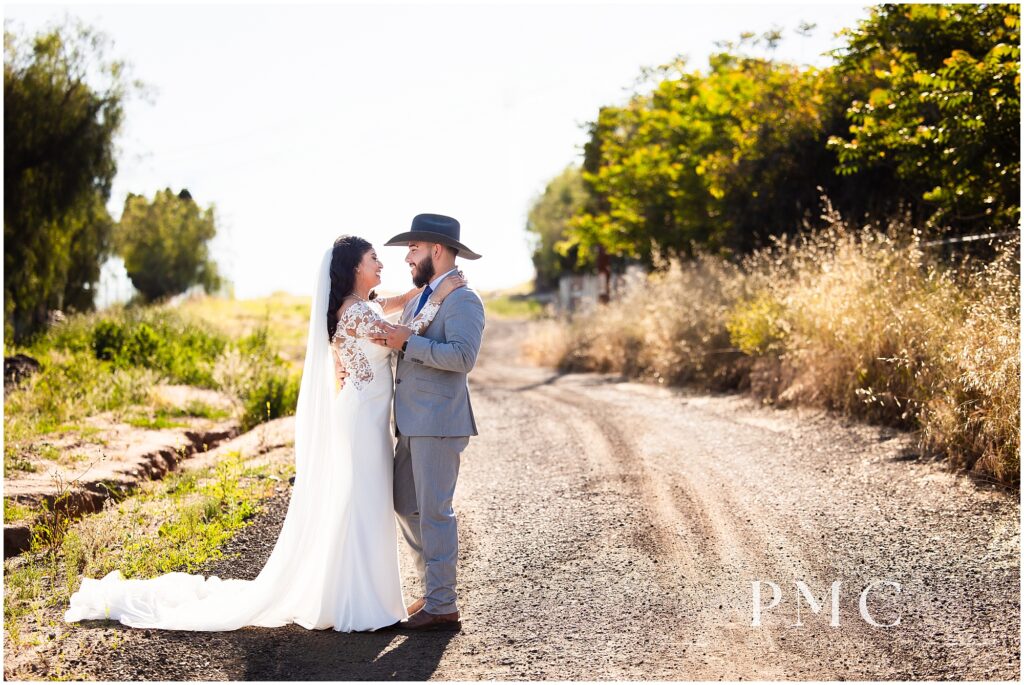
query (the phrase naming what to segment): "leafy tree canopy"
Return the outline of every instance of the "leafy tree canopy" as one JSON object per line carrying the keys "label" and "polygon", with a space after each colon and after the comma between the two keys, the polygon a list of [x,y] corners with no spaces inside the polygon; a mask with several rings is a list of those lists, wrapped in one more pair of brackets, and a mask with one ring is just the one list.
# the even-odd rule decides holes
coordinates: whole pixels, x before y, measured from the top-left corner
{"label": "leafy tree canopy", "polygon": [[564,257],[556,251],[555,246],[566,238],[569,220],[584,207],[587,197],[579,167],[569,166],[548,184],[544,192],[534,203],[529,213],[527,227],[533,246],[533,260],[536,272],[536,288],[549,289],[556,286],[560,275],[575,270],[576,256],[573,252]]}
{"label": "leafy tree canopy", "polygon": [[213,205],[203,211],[185,189],[178,195],[168,188],[157,192],[152,202],[140,195],[130,194],[126,199],[122,216],[115,230],[115,246],[124,260],[127,273],[133,284],[147,302],[181,293],[196,284],[202,285],[207,292],[214,292],[222,284],[217,267],[209,256],[209,241],[216,236],[216,223]]}
{"label": "leafy tree canopy", "polygon": [[844,32],[849,44],[837,53],[837,71],[869,73],[876,80],[868,98],[851,102],[849,135],[831,137],[827,144],[838,153],[840,173],[852,174],[873,166],[889,166],[899,178],[912,182],[921,198],[935,207],[930,221],[970,229],[986,228],[1013,229],[1019,227],[1020,129],[1020,4],[885,5],[873,7],[869,18]]}
{"label": "leafy tree canopy", "polygon": [[[823,192],[843,215],[882,223],[902,215],[929,231],[973,232],[1019,230],[1020,148],[1019,5],[880,5],[855,28],[843,31],[848,43],[833,54],[837,63],[825,69],[805,68],[743,53],[749,45],[775,49],[782,31],[742,34],[738,42],[720,41],[706,73],[689,70],[683,57],[653,69],[644,69],[627,104],[602,107],[591,127],[582,167],[587,200],[569,220],[565,239],[555,245],[563,257],[575,249],[578,265],[592,262],[600,250],[653,265],[663,263],[660,257],[691,256],[696,248],[727,255],[743,254],[769,243],[772,236],[795,232],[818,219]],[[814,26],[803,23],[796,31],[805,36]]]}
{"label": "leafy tree canopy", "polygon": [[114,140],[123,120],[123,104],[128,86],[123,62],[106,60],[107,37],[79,23],[63,24],[30,38],[18,37],[5,22],[4,39],[4,186],[5,334],[19,341],[45,326],[48,310],[56,308],[92,309],[94,284],[98,281],[100,265],[110,251],[111,222],[105,208],[116,169]]}

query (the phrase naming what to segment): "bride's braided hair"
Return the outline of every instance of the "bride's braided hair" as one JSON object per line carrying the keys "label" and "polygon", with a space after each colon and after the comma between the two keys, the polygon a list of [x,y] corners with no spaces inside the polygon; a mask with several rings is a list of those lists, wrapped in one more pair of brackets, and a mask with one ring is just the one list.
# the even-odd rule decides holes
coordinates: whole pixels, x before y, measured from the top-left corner
{"label": "bride's braided hair", "polygon": [[[369,242],[357,236],[343,235],[334,242],[330,270],[330,279],[331,283],[327,309],[327,329],[329,341],[333,336],[338,323],[337,312],[341,305],[342,301],[352,293],[355,285],[355,271],[364,256],[373,247]],[[376,292],[371,292],[369,297],[372,301],[376,296]]]}

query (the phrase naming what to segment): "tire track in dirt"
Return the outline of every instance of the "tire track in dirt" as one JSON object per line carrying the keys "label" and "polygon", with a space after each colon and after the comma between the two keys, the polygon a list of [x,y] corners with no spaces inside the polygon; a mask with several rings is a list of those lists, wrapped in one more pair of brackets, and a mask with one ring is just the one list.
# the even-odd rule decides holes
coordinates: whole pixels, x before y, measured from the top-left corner
{"label": "tire track in dirt", "polygon": [[[773,410],[737,395],[715,396],[626,382],[604,375],[532,373],[509,361],[515,357],[507,348],[480,377],[483,388],[517,388],[519,401],[548,399],[547,411],[566,423],[563,430],[587,451],[588,486],[615,482],[620,498],[632,503],[632,546],[642,554],[673,561],[650,567],[660,586],[687,599],[677,609],[704,612],[698,621],[681,621],[670,644],[690,643],[722,656],[717,671],[689,657],[660,660],[666,677],[763,677],[880,678],[961,677],[965,674],[1018,674],[1019,506],[1013,496],[980,488],[966,479],[945,472],[940,465],[907,461],[909,435],[837,419],[817,410]],[[872,595],[873,610],[882,622],[902,608],[903,629],[874,628],[860,619],[858,594],[869,582],[892,577],[903,585],[902,596]],[[751,625],[751,579],[771,580],[782,586],[783,602],[756,631]],[[803,603],[802,626],[793,626],[797,608],[793,580],[805,580],[824,610],[813,616]],[[834,580],[840,581],[840,629],[829,626],[829,589]],[[943,623],[959,625],[963,633],[952,640]],[[942,583],[955,588],[947,598],[938,593]],[[664,627],[664,616],[651,616],[651,622]]]}
{"label": "tire track in dirt", "polygon": [[[481,358],[470,379],[480,432],[463,455],[455,501],[460,533],[458,590],[464,628],[458,635],[344,634],[298,628],[252,629],[210,635],[114,628],[131,658],[106,659],[99,651],[85,657],[85,670],[127,680],[166,677],[206,679],[683,680],[752,679],[1019,679],[1019,501],[905,456],[907,436],[806,411],[764,409],[748,398],[667,389],[594,374],[560,374],[516,362],[521,324],[489,322]],[[259,570],[276,534],[274,515],[262,516],[238,544],[257,553],[217,565],[222,578]],[[858,618],[858,592],[869,582],[887,577],[904,584],[899,597],[873,596],[872,608],[882,620],[901,610],[901,626],[875,629]],[[751,579],[771,580],[782,587],[783,601],[751,627]],[[815,616],[803,605],[802,626],[795,626],[794,579],[804,579],[825,608]],[[841,579],[840,628],[829,626],[828,586]],[[410,601],[417,593],[415,572],[402,544],[403,581]]]}
{"label": "tire track in dirt", "polygon": [[[879,429],[825,418],[791,421],[793,413],[747,407],[737,413],[702,410],[706,398],[686,399],[686,392],[668,393],[657,387],[601,381],[584,375],[559,378],[564,400],[585,406],[597,423],[627,426],[655,482],[671,482],[684,518],[705,517],[719,541],[737,552],[721,554],[719,567],[708,564],[700,577],[722,581],[706,585],[708,596],[729,586],[720,606],[727,614],[709,613],[704,623],[719,641],[732,645],[731,662],[742,658],[741,645],[759,631],[750,630],[750,590],[735,583],[753,578],[771,579],[783,587],[787,616],[768,616],[766,622],[784,654],[761,652],[759,662],[786,663],[787,678],[802,672],[818,677],[905,677],[962,672],[969,653],[977,673],[1016,673],[1020,667],[1017,647],[1019,567],[1019,504],[1003,493],[984,491],[932,464],[904,463],[904,449],[886,443],[892,436],[878,436]],[[802,617],[808,628],[794,628],[793,579],[806,580],[820,602],[826,600],[831,581],[841,579],[841,629],[831,629],[825,616]],[[902,598],[874,598],[876,615],[893,615],[902,604],[905,628],[896,631],[871,627],[859,619],[858,593],[869,581],[892,577],[904,584]],[[921,576],[931,570],[918,560],[925,556],[945,567],[954,591],[942,597],[937,583]],[[921,542],[938,528],[960,543],[944,547]],[[966,631],[950,644],[939,624],[953,620]],[[996,567],[985,564],[987,539],[987,546],[1003,551]],[[995,528],[973,520],[979,510],[1001,521]],[[932,517],[931,502],[944,502],[948,516]],[[998,648],[994,654],[970,642],[979,639]],[[1001,590],[981,581],[987,575]],[[962,606],[980,605],[980,613]],[[757,657],[756,642],[747,645]]]}
{"label": "tire track in dirt", "polygon": [[[658,567],[677,591],[687,593],[700,618],[686,629],[705,634],[704,644],[718,656],[716,662],[692,675],[697,678],[732,677],[781,678],[802,668],[802,659],[791,658],[775,638],[776,625],[752,631],[750,624],[750,592],[742,593],[752,579],[804,580],[815,590],[823,587],[818,581],[827,576],[819,571],[812,573],[802,560],[811,558],[801,546],[794,545],[778,526],[769,531],[755,524],[757,513],[749,510],[731,488],[707,488],[707,484],[721,484],[727,481],[706,466],[707,460],[695,460],[702,467],[695,476],[690,476],[680,462],[692,456],[682,452],[671,453],[670,469],[659,468],[639,443],[650,443],[663,426],[642,415],[626,415],[622,407],[613,407],[578,392],[546,386],[540,391],[573,406],[573,420],[592,436],[591,449],[600,453],[600,442],[610,443],[618,468],[641,474],[631,481],[635,486],[631,498],[649,503],[660,533],[657,553],[666,559]],[[829,643],[816,648],[841,653],[868,639],[859,631],[855,636],[848,631],[829,636]],[[632,426],[629,439],[615,423]],[[765,663],[764,654],[777,654],[770,665]],[[723,586],[733,588],[734,592],[723,592]]]}
{"label": "tire track in dirt", "polygon": [[[590,438],[588,446],[594,455],[607,451],[623,473],[633,473],[631,498],[652,514],[657,543],[651,550],[660,561],[656,568],[667,586],[688,600],[690,620],[675,627],[677,642],[693,635],[702,635],[708,664],[690,664],[693,679],[757,677],[763,679],[783,678],[787,669],[780,663],[757,663],[764,654],[779,651],[772,629],[750,631],[750,605],[737,599],[740,595],[722,593],[724,574],[739,588],[747,577],[770,578],[809,578],[791,563],[772,565],[755,555],[762,542],[735,513],[735,504],[726,497],[711,497],[678,469],[666,475],[649,462],[641,443],[657,435],[658,425],[644,425],[644,417],[628,417],[581,393],[546,386],[539,391],[573,408],[569,423]],[[615,424],[631,426],[630,437]],[[788,670],[799,669],[799,664],[788,664]]]}

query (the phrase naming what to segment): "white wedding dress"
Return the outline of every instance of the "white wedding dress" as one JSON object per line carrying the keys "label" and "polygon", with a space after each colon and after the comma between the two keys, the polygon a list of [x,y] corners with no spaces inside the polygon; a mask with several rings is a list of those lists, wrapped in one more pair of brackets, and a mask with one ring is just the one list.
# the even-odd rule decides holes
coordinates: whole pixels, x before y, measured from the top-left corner
{"label": "white wedding dress", "polygon": [[[268,561],[254,580],[231,579],[174,572],[148,579],[126,579],[116,569],[101,579],[83,578],[80,589],[72,596],[64,620],[112,619],[131,627],[220,632],[248,626],[275,627],[295,623],[309,629],[332,629],[345,632],[375,630],[407,618],[398,563],[398,545],[392,492],[394,447],[390,420],[394,390],[390,350],[366,339],[383,319],[383,309],[374,302],[358,302],[343,313],[334,338],[328,343],[326,315],[330,283],[331,248],[322,257],[313,299],[305,361],[296,414],[295,444],[296,478],[285,521]],[[350,375],[341,392],[336,391],[332,352],[342,358]],[[438,310],[430,301],[412,324],[420,332]]]}

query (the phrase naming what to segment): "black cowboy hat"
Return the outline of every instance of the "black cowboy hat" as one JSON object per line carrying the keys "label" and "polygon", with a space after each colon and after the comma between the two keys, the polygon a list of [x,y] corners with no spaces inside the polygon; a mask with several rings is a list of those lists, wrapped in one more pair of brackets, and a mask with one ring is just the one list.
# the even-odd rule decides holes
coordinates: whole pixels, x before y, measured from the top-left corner
{"label": "black cowboy hat", "polygon": [[396,235],[387,242],[384,246],[399,246],[406,245],[410,242],[420,242],[439,243],[452,247],[458,251],[458,256],[471,260],[479,259],[481,255],[475,253],[459,241],[460,235],[460,224],[456,219],[447,216],[434,214],[419,214],[413,218],[410,231]]}

